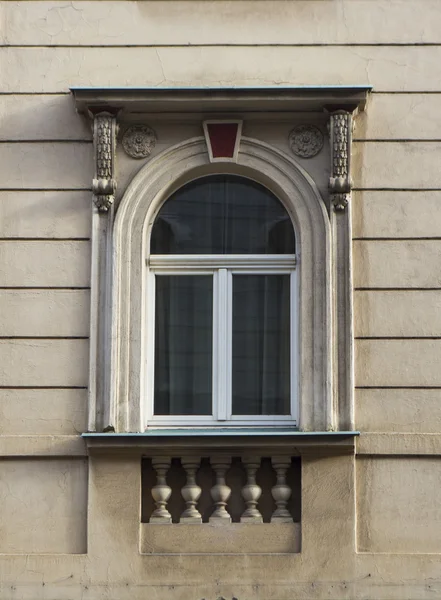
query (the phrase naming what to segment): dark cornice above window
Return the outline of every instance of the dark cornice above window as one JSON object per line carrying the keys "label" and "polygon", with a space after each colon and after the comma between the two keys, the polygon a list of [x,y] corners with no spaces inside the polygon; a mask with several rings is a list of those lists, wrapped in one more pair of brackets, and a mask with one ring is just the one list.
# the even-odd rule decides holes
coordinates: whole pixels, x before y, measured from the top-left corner
{"label": "dark cornice above window", "polygon": [[118,112],[123,110],[125,114],[139,113],[143,114],[164,113],[238,112],[242,113],[259,112],[314,112],[344,110],[351,112],[358,110],[364,110],[371,86],[358,85],[354,86],[338,86],[253,87],[245,88],[133,88],[129,87],[117,88],[91,88],[77,87],[71,88],[78,112],[86,114],[104,111]]}

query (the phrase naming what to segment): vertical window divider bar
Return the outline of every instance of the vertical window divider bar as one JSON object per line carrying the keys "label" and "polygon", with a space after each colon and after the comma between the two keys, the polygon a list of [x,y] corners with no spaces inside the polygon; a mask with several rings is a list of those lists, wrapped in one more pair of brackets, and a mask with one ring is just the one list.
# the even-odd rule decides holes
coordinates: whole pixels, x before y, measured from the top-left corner
{"label": "vertical window divider bar", "polygon": [[216,420],[218,416],[219,380],[219,372],[218,368],[219,362],[219,353],[218,344],[220,320],[219,295],[219,273],[216,269],[213,273],[213,304],[212,311],[213,309],[212,330],[212,415]]}
{"label": "vertical window divider bar", "polygon": [[227,418],[227,402],[228,398],[231,393],[228,389],[228,378],[227,373],[229,368],[228,343],[227,338],[231,336],[224,334],[228,331],[229,323],[228,270],[225,268],[220,268],[217,273],[217,322],[214,328],[213,335],[213,354],[217,353],[217,364],[213,365],[216,372],[216,393],[213,404],[214,411],[217,421],[225,421]]}
{"label": "vertical window divider bar", "polygon": [[231,421],[232,411],[232,370],[233,366],[232,363],[233,359],[232,352],[233,324],[233,274],[231,270],[227,270],[227,312],[226,335],[226,391],[227,419]]}
{"label": "vertical window divider bar", "polygon": [[299,365],[300,361],[299,354],[299,326],[298,317],[299,313],[297,277],[297,270],[295,269],[291,272],[290,279],[290,373],[291,415],[296,422],[299,423],[299,397],[300,393],[299,376]]}
{"label": "vertical window divider bar", "polygon": [[154,407],[155,357],[155,331],[156,319],[155,315],[156,305],[156,275],[150,271],[147,277],[146,325],[147,331],[145,352],[146,350],[145,365],[146,373],[147,393],[143,405],[143,410],[141,413],[144,423],[145,430],[154,414]]}

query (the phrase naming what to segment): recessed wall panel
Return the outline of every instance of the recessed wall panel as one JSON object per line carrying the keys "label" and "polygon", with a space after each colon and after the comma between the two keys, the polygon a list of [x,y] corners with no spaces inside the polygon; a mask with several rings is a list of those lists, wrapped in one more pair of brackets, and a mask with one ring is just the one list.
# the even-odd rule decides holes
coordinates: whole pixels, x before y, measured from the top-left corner
{"label": "recessed wall panel", "polygon": [[87,462],[81,459],[75,460],[34,459],[30,460],[0,460],[0,502],[2,508],[0,512],[0,553],[35,553],[75,554],[86,552],[87,498]]}
{"label": "recessed wall panel", "polygon": [[403,458],[359,458],[356,463],[357,477],[357,518],[358,552],[404,553],[441,553],[441,504],[439,500],[439,492],[441,485],[441,457],[419,458],[410,456]]}

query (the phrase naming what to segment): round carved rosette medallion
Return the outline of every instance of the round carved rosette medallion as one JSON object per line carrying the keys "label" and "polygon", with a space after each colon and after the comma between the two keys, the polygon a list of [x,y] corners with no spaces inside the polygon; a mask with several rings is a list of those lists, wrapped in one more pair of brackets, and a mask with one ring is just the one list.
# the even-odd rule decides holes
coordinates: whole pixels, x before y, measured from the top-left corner
{"label": "round carved rosette medallion", "polygon": [[139,159],[149,157],[156,143],[157,137],[155,132],[148,126],[130,126],[125,132],[122,139],[122,145],[126,153],[132,158]]}
{"label": "round carved rosette medallion", "polygon": [[310,158],[316,156],[322,149],[324,142],[324,137],[320,129],[312,125],[299,125],[293,129],[289,135],[289,144],[291,149],[294,154],[303,158]]}

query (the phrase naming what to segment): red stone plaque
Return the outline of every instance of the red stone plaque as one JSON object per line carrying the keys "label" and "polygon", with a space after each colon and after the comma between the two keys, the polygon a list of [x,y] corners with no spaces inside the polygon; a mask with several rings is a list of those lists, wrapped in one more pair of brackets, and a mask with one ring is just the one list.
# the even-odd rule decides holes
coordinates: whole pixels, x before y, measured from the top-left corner
{"label": "red stone plaque", "polygon": [[210,158],[210,161],[221,161],[223,160],[236,161],[240,140],[242,121],[204,121],[203,126]]}

